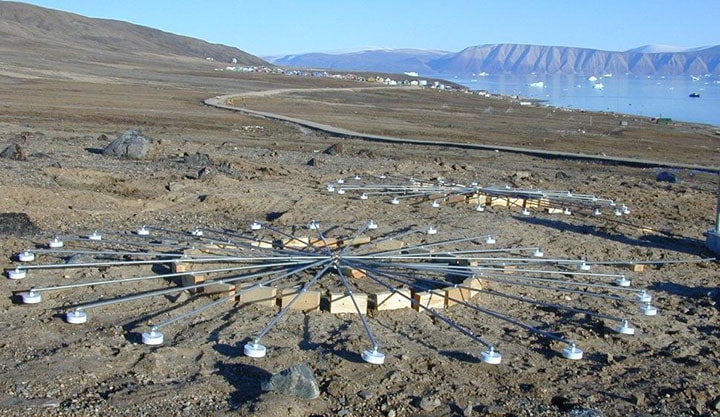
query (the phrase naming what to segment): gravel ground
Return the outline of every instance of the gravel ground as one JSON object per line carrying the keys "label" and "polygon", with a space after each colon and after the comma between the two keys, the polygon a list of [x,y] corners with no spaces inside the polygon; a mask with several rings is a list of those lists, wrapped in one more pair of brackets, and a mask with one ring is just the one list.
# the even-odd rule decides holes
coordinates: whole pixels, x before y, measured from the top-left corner
{"label": "gravel ground", "polygon": [[[242,89],[241,79],[190,79],[183,87],[173,80],[153,86],[46,81],[19,81],[4,92],[15,100],[0,119],[0,145],[21,144],[27,160],[0,159],[3,217],[0,265],[12,269],[17,252],[43,244],[54,235],[83,236],[93,231],[130,231],[143,224],[182,230],[202,227],[240,230],[256,219],[287,229],[318,218],[323,224],[355,228],[372,218],[381,225],[380,234],[412,225],[436,225],[439,239],[493,233],[501,246],[540,246],[549,258],[650,262],[643,273],[631,271],[627,265],[604,266],[603,272],[627,274],[636,285],[650,289],[661,314],[652,318],[629,312],[639,332],[636,336],[615,335],[602,321],[481,294],[472,303],[544,325],[577,341],[586,352],[582,361],[569,361],[561,357],[562,346],[460,305],[445,310],[448,316],[496,343],[505,356],[500,367],[480,363],[476,357],[481,347],[433,316],[407,309],[369,314],[369,321],[388,356],[384,366],[362,363],[357,354],[368,346],[360,320],[355,315],[292,311],[267,336],[268,356],[259,360],[243,356],[242,345],[278,313],[278,308],[225,304],[167,328],[165,345],[153,347],[140,344],[140,334],[151,323],[202,304],[204,296],[158,297],[91,310],[91,321],[79,327],[65,323],[62,316],[70,305],[123,293],[142,292],[158,286],[148,283],[130,283],[111,289],[100,286],[50,293],[40,305],[20,305],[15,294],[31,287],[127,276],[138,271],[122,268],[90,268],[58,271],[34,271],[25,279],[4,281],[0,375],[0,416],[218,416],[241,415],[288,416],[446,416],[577,416],[720,415],[720,389],[718,385],[718,264],[698,261],[713,256],[705,250],[703,232],[713,225],[718,176],[703,171],[673,170],[680,182],[657,182],[658,168],[643,168],[513,154],[415,145],[373,143],[319,133],[292,125],[201,106],[203,98]],[[528,218],[511,209],[494,207],[480,214],[464,203],[433,208],[426,203],[393,206],[383,198],[363,201],[325,191],[325,184],[358,174],[366,177],[385,173],[401,177],[433,178],[594,194],[626,203],[633,212],[627,217],[534,214]],[[693,151],[702,165],[717,159],[717,139],[704,127],[676,126],[661,134],[651,125],[638,134],[657,144],[647,158],[687,163]],[[308,364],[319,382],[320,398],[308,400],[262,390],[260,381],[298,362]],[[156,141],[152,160],[127,160],[104,156],[99,151],[129,127],[137,129]],[[518,134],[551,141],[555,134],[512,119]],[[572,301],[574,294],[528,289],[522,295],[558,302]],[[593,153],[600,142],[571,136],[561,148]],[[454,97],[445,116],[450,140],[463,128],[463,118],[453,121]],[[406,98],[404,89],[395,99],[397,108],[428,102],[424,97]],[[605,148],[623,150],[615,136],[595,132]],[[373,129],[377,120],[365,115],[346,127]],[[252,75],[252,89],[283,82]],[[692,135],[692,146],[671,146],[683,134]],[[592,299],[584,307],[601,310],[612,306]],[[383,91],[377,106],[393,100],[392,92]],[[322,152],[336,144],[335,155]]]}

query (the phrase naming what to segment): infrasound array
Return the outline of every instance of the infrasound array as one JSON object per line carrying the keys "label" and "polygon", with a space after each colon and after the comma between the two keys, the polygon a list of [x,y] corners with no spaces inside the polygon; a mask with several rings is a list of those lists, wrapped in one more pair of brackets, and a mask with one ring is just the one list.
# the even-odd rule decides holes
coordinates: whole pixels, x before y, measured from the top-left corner
{"label": "infrasound array", "polygon": [[[192,309],[140,330],[142,343],[149,345],[164,344],[164,329],[212,309],[261,304],[277,312],[256,334],[247,335],[243,353],[252,358],[262,358],[269,352],[262,339],[292,310],[320,310],[330,313],[346,313],[347,320],[360,320],[367,338],[367,348],[358,354],[366,363],[383,364],[386,356],[373,330],[372,317],[397,308],[412,308],[447,324],[448,331],[457,332],[479,347],[475,352],[480,361],[498,365],[503,360],[496,343],[473,328],[473,322],[454,318],[485,314],[489,319],[512,326],[562,345],[559,355],[572,360],[582,359],[583,351],[572,337],[553,331],[554,322],[526,321],[507,312],[489,309],[483,300],[493,297],[570,314],[580,326],[580,320],[591,316],[623,336],[636,334],[631,320],[639,315],[652,316],[658,313],[647,290],[633,287],[626,274],[594,272],[600,261],[548,258],[540,247],[502,247],[501,236],[491,235],[443,237],[443,232],[431,226],[388,230],[373,219],[361,224],[324,227],[321,221],[311,220],[306,224],[285,228],[255,221],[242,230],[199,228],[186,231],[154,226],[142,226],[132,231],[95,231],[85,234],[57,236],[15,255],[18,265],[5,271],[8,278],[32,283],[15,295],[28,308],[56,295],[67,302],[78,289],[112,286],[128,290],[127,294],[74,304],[63,312],[66,322],[78,326],[90,321],[90,312],[117,304],[130,305],[141,300],[162,300],[168,295],[191,292]],[[66,269],[86,269],[88,278],[58,285],[42,285]],[[106,279],[98,271],[122,267],[122,278]],[[593,209],[600,199],[572,200],[576,207]],[[141,282],[155,289],[138,292],[129,284]],[[452,309],[463,309],[477,314],[447,314]],[[356,190],[363,195],[372,192],[368,187]],[[617,267],[617,262],[607,262],[604,269]],[[553,204],[560,201],[544,195]],[[242,308],[236,310],[242,320]]]}
{"label": "infrasound array", "polygon": [[475,181],[464,183],[448,181],[442,178],[422,179],[415,177],[401,177],[382,174],[377,176],[365,177],[358,175],[348,178],[342,178],[326,185],[326,191],[348,196],[358,200],[382,199],[391,205],[410,204],[420,205],[425,204],[438,209],[443,205],[465,203],[479,212],[485,211],[486,207],[505,207],[521,210],[522,215],[530,215],[534,211],[542,211],[553,214],[600,216],[604,214],[610,214],[617,217],[630,214],[629,207],[612,199],[599,197],[593,194],[576,193],[570,190],[548,190],[512,187],[508,185],[496,186],[483,186]]}

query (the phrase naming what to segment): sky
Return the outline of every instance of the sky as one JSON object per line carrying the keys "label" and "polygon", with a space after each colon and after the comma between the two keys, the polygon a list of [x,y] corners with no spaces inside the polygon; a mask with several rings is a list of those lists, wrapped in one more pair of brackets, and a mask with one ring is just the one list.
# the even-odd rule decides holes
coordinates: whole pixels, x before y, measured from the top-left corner
{"label": "sky", "polygon": [[528,0],[370,0],[356,1],[334,0],[207,0],[202,2],[190,0],[28,0],[23,2],[91,17],[120,20],[235,47],[257,56],[287,55],[314,52],[335,52],[374,48],[399,48],[432,49],[455,52],[470,46],[486,44],[512,43],[578,47],[614,51],[622,51],[650,44],[696,47],[720,44],[720,9],[715,0]]}

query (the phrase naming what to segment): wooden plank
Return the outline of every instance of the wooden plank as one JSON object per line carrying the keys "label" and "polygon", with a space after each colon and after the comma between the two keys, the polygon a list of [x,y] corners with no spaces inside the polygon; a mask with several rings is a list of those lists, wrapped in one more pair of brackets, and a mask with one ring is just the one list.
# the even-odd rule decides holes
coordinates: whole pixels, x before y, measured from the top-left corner
{"label": "wooden plank", "polygon": [[479,294],[480,294],[479,290],[483,289],[483,280],[475,276],[466,278],[462,283],[462,286],[468,288],[468,295],[469,299],[472,299]]}
{"label": "wooden plank", "polygon": [[[217,282],[200,288],[199,287],[198,292],[204,294],[212,296],[214,298],[219,298],[235,294],[236,288],[235,284]],[[235,299],[231,299],[228,301],[232,301]]]}
{"label": "wooden plank", "polygon": [[348,313],[357,314],[359,309],[362,314],[366,314],[368,306],[368,298],[367,294],[361,293],[353,293],[353,297],[357,305],[357,309],[352,299],[348,293],[329,293],[325,298],[328,311],[333,314]]}
{"label": "wooden plank", "polygon": [[307,249],[310,245],[310,238],[305,236],[305,237],[290,238],[282,241],[282,247],[297,249]]}
{"label": "wooden plank", "polygon": [[412,304],[410,299],[411,295],[411,289],[399,289],[396,291],[388,291],[376,293],[370,295],[370,307],[377,311],[390,310],[394,310],[404,308],[410,308]]}
{"label": "wooden plank", "polygon": [[172,273],[179,273],[188,272],[190,271],[191,263],[187,262],[178,261],[174,261],[170,264]]}
{"label": "wooden plank", "polygon": [[325,239],[314,239],[310,241],[311,245],[317,248],[326,248],[335,249],[340,247],[341,240],[329,237],[325,237]]}
{"label": "wooden plank", "polygon": [[489,197],[488,200],[488,205],[493,206],[500,206],[507,207],[509,204],[509,199],[505,197]]}
{"label": "wooden plank", "polygon": [[518,208],[520,207],[524,207],[525,201],[527,200],[520,198],[508,198],[507,201],[508,207]]}
{"label": "wooden plank", "polygon": [[[204,282],[206,276],[192,273],[188,273],[179,277],[179,286],[185,287],[195,285]],[[190,289],[189,292],[194,293],[199,292],[198,289]],[[184,264],[187,265],[189,264]]]}
{"label": "wooden plank", "polygon": [[361,235],[363,236],[356,236],[358,237],[344,239],[340,242],[341,246],[357,246],[366,244],[370,242],[371,241],[371,237],[366,235]]}
{"label": "wooden plank", "polygon": [[236,299],[240,306],[249,305],[253,304],[270,307],[274,307],[277,302],[276,298],[277,294],[277,288],[265,286],[254,286],[246,283],[237,293]]}
{"label": "wooden plank", "polygon": [[319,310],[320,306],[321,294],[319,291],[312,291],[310,290],[302,292],[298,289],[294,288],[286,288],[281,290],[278,296],[278,303],[281,308],[287,307],[296,296],[299,296],[289,309],[293,310],[298,310],[306,312]]}
{"label": "wooden plank", "polygon": [[524,205],[525,208],[539,208],[541,203],[541,200],[533,199],[527,199],[529,200],[525,200]]}
{"label": "wooden plank", "polygon": [[399,240],[391,239],[379,241],[375,244],[370,247],[373,252],[379,252],[392,251],[401,249],[405,246],[405,242]]}
{"label": "wooden plank", "polygon": [[486,195],[481,193],[477,193],[467,198],[467,200],[466,200],[468,204],[477,205],[483,205],[483,206],[488,204],[489,197]]}
{"label": "wooden plank", "polygon": [[183,258],[175,259],[170,266],[172,272],[175,273],[189,272],[193,269],[194,263],[192,262],[187,262],[190,258],[195,257],[201,257],[204,255],[202,251],[198,249],[189,249],[182,252]]}
{"label": "wooden plank", "polygon": [[443,289],[445,296],[445,307],[450,307],[456,305],[460,301],[466,302],[470,300],[470,289],[462,288],[458,286],[454,286],[452,287],[448,287]]}
{"label": "wooden plank", "polygon": [[455,194],[447,197],[446,200],[447,203],[457,203],[466,202],[467,198],[467,196],[463,194]]}
{"label": "wooden plank", "polygon": [[438,290],[430,290],[432,291],[413,292],[413,298],[416,302],[412,304],[412,308],[418,311],[425,311],[424,307],[428,309],[443,309],[445,306],[445,295],[444,291]]}
{"label": "wooden plank", "polygon": [[347,267],[346,266],[342,268],[342,271],[344,275],[355,279],[360,279],[367,278],[367,274],[364,270]]}
{"label": "wooden plank", "polygon": [[631,267],[632,271],[637,272],[643,272],[645,269],[645,265],[643,264],[631,264]]}

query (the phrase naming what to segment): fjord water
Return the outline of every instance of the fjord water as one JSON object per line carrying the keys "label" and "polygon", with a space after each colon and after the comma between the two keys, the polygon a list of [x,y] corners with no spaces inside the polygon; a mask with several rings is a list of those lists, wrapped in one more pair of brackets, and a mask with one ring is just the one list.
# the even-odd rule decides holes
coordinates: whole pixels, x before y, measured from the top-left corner
{"label": "fjord water", "polygon": [[[640,116],[670,118],[675,121],[709,124],[720,127],[720,76],[658,76],[598,75],[594,78],[566,75],[539,76],[495,75],[491,74],[472,78],[461,78],[445,77],[450,81],[460,84],[474,90],[483,90],[495,94],[518,96],[529,99],[540,100],[550,106],[581,110],[613,112]],[[699,94],[697,98],[690,97],[691,92]]]}

